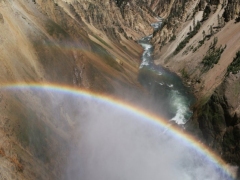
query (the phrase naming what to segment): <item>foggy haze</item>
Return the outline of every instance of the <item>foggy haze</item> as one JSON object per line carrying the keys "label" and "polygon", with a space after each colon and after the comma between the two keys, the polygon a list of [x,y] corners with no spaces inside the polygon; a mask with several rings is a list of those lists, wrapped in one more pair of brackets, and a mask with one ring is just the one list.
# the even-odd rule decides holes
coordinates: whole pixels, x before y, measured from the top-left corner
{"label": "foggy haze", "polygon": [[[63,150],[67,155],[65,163],[61,163],[63,169],[61,177],[70,180],[142,180],[150,179],[153,180],[217,180],[231,179],[213,162],[208,157],[208,156],[192,146],[189,141],[174,133],[168,127],[164,127],[145,116],[141,113],[115,103],[88,95],[74,94],[70,92],[57,91],[53,89],[46,89],[34,88],[30,90],[14,91],[20,100],[26,108],[26,111],[35,111],[37,118],[44,114],[45,118],[40,120],[45,126],[46,139],[52,139],[50,131],[52,131],[64,140],[58,147],[57,154]],[[37,138],[40,134],[30,132],[29,136]],[[52,143],[48,143],[47,147],[54,148]],[[44,149],[44,153],[48,154],[48,149]],[[68,149],[66,146],[65,141],[68,143]],[[31,120],[35,122],[36,118]]]}

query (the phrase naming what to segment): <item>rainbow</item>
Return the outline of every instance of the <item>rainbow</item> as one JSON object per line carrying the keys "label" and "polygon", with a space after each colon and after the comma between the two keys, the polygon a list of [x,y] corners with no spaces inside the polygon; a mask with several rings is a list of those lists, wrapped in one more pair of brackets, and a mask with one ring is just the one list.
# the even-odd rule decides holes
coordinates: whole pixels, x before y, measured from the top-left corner
{"label": "rainbow", "polygon": [[179,138],[187,144],[188,144],[202,154],[203,154],[213,163],[225,173],[232,179],[234,179],[234,175],[229,171],[229,165],[225,163],[222,159],[213,152],[206,146],[198,140],[178,128],[173,126],[169,126],[169,123],[165,120],[154,115],[146,112],[142,109],[137,108],[120,100],[113,97],[96,93],[90,92],[89,91],[64,85],[54,84],[49,84],[45,83],[43,84],[31,83],[25,84],[27,83],[17,83],[13,84],[0,84],[0,90],[12,90],[10,89],[16,90],[20,89],[22,90],[30,88],[42,90],[47,90],[64,93],[68,93],[79,96],[79,95],[91,98],[95,98],[112,106],[125,110],[130,111],[142,117],[148,121],[166,129],[175,136]]}

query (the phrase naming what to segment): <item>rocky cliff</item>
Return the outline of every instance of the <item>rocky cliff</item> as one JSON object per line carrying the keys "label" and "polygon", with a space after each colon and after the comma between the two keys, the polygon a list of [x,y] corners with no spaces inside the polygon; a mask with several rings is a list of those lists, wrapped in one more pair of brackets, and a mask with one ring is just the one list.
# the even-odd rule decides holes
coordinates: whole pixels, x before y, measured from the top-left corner
{"label": "rocky cliff", "polygon": [[223,83],[219,86],[216,89],[208,101],[201,106],[196,108],[196,119],[202,132],[203,137],[208,145],[220,154],[222,155],[223,159],[233,164],[239,165],[240,161],[239,150],[239,138],[240,133],[239,124],[240,117],[239,110],[239,90],[240,92],[239,83],[239,74],[229,74],[225,79]]}
{"label": "rocky cliff", "polygon": [[[147,8],[138,6],[135,1],[130,2],[120,5],[114,1],[66,0],[12,0],[8,1],[2,0],[0,4],[0,47],[1,51],[0,80],[0,85],[19,83],[45,83],[65,85],[96,92],[126,98],[130,101],[132,97],[145,94],[137,81],[137,74],[142,48],[134,41],[153,32],[150,23],[156,21],[151,11]],[[60,173],[64,171],[63,166],[66,162],[68,142],[72,137],[70,130],[73,126],[59,119],[64,117],[51,117],[48,112],[51,108],[50,104],[45,104],[30,92],[13,94],[0,88],[0,133],[1,137],[0,144],[0,179],[67,179]],[[36,114],[33,106],[38,109]],[[50,130],[53,134],[48,136]],[[64,145],[65,149],[59,147]]]}
{"label": "rocky cliff", "polygon": [[194,112],[192,120],[187,124],[189,131],[203,139],[207,144],[218,152],[226,161],[239,165],[239,134],[238,130],[239,122],[239,98],[238,91],[239,73],[238,62],[240,46],[239,42],[240,38],[239,29],[240,31],[239,16],[240,1],[195,1],[188,0],[184,1],[174,1],[170,11],[170,15],[166,17],[162,29],[155,33],[153,41],[155,45],[155,62],[164,66],[175,72],[184,79],[186,85],[191,86],[197,98],[197,102],[193,108]]}

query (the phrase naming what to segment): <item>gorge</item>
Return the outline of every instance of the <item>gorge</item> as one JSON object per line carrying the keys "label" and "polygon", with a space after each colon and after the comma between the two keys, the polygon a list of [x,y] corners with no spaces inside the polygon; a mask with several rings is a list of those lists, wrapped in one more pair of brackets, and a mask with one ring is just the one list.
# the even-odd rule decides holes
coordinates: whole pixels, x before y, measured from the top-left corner
{"label": "gorge", "polygon": [[[175,122],[179,125],[184,125],[190,118],[192,114],[190,107],[194,103],[194,98],[189,89],[183,85],[181,79],[173,73],[164,68],[160,66],[155,66],[153,59],[153,51],[154,47],[152,46],[150,42],[152,35],[150,35],[145,37],[138,41],[144,49],[140,66],[138,78],[139,82],[149,91],[153,100],[157,107],[156,112],[154,112],[160,116]],[[157,23],[158,25],[154,24],[154,30],[158,30],[161,26],[161,23]]]}
{"label": "gorge", "polygon": [[[119,179],[122,171],[126,179],[146,179],[146,177],[168,179],[226,179],[238,179],[238,168],[240,164],[239,147],[239,103],[240,93],[239,78],[240,22],[240,1],[233,0],[105,0],[0,0],[0,61],[0,136],[0,179]],[[226,164],[235,172],[233,177],[228,175]],[[157,152],[160,148],[158,140],[164,142],[162,153]],[[99,157],[95,156],[99,147],[104,149]],[[127,166],[123,161],[125,155],[129,155],[127,162],[132,165]],[[78,156],[73,147],[79,148],[83,154]],[[210,168],[211,172],[202,169],[203,165]],[[109,172],[112,162],[116,168]],[[166,162],[169,158],[169,163],[161,164],[161,158]],[[197,163],[198,170],[191,168]],[[144,161],[147,166],[139,166]],[[96,171],[96,174],[83,174]],[[152,123],[159,120],[160,125]],[[109,120],[115,119],[116,125]],[[72,169],[69,163],[77,167]],[[158,21],[163,21],[159,28]],[[182,124],[180,130],[177,124]],[[168,151],[174,151],[169,156]],[[182,159],[187,158],[187,164]],[[136,124],[136,115],[139,120]],[[96,161],[87,161],[92,158]],[[159,134],[165,134],[159,138]],[[195,147],[189,147],[191,143]],[[144,174],[146,167],[148,171]],[[88,134],[87,130],[93,133]],[[117,144],[116,139],[121,143]],[[129,118],[129,122],[124,121]]]}

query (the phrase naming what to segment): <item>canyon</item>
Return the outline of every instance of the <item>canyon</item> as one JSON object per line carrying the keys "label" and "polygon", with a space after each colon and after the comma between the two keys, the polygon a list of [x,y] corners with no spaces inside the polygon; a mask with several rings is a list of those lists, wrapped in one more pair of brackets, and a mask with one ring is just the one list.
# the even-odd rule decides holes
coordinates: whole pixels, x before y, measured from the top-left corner
{"label": "canyon", "polygon": [[[138,101],[148,103],[149,92],[138,82],[138,74],[143,48],[136,42],[140,39],[153,33],[151,43],[155,46],[153,54],[155,64],[160,65],[175,73],[182,78],[186,86],[190,87],[197,100],[192,107],[193,116],[185,125],[186,131],[195,136],[216,152],[224,160],[232,165],[240,166],[239,142],[240,134],[240,102],[239,69],[240,32],[240,0],[144,0],[140,1],[124,0],[0,0],[0,61],[0,83],[1,87],[11,84],[58,84],[58,86],[66,86],[120,98],[129,103],[142,104]],[[0,179],[67,179],[59,173],[64,171],[63,164],[67,163],[66,154],[68,146],[68,141],[75,135],[66,133],[66,129],[72,129],[71,123],[62,121],[56,123],[57,119],[47,113],[48,108],[43,105],[40,99],[28,95],[26,101],[24,92],[17,95],[0,88],[0,135]],[[54,132],[49,140],[42,138],[32,140],[28,138],[29,128],[26,122],[34,122],[35,126],[34,133],[45,133],[42,123],[46,125]],[[159,21],[159,17],[164,18],[160,29],[153,31],[152,23]],[[40,115],[28,111],[33,107],[39,110]],[[19,99],[28,102],[24,107]],[[61,149],[63,141],[66,149]],[[40,148],[37,142],[41,142]]]}

